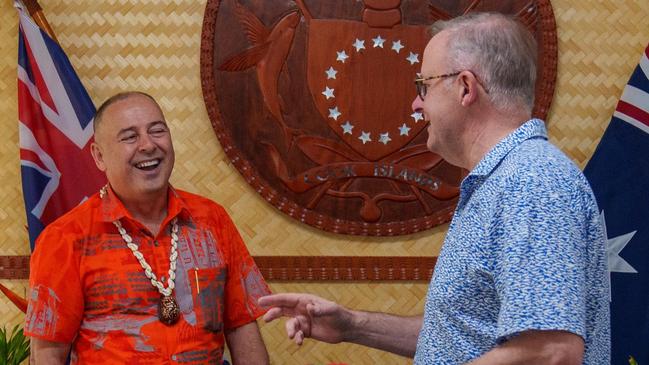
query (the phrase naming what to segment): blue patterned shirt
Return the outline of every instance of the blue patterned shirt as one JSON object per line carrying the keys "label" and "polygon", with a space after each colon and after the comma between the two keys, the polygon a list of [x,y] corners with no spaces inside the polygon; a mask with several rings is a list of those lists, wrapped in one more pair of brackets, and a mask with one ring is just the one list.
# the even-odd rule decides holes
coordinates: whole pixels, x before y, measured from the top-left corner
{"label": "blue patterned shirt", "polygon": [[520,332],[528,330],[564,330],[581,336],[585,341],[584,364],[610,364],[609,288],[604,235],[595,199],[588,183],[580,170],[558,149],[547,141],[547,134],[543,121],[533,118],[497,144],[462,182],[459,201],[430,284],[414,364],[462,364],[477,358]]}

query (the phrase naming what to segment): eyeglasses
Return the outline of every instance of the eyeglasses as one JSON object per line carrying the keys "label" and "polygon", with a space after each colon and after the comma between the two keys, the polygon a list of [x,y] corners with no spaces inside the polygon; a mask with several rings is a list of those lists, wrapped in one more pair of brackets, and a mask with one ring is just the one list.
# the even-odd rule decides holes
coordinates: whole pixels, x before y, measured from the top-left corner
{"label": "eyeglasses", "polygon": [[445,74],[427,77],[423,78],[421,74],[417,74],[417,77],[414,82],[416,86],[417,94],[423,102],[425,97],[427,93],[427,89],[428,85],[423,82],[434,79],[450,77],[459,75],[460,71],[456,72]]}

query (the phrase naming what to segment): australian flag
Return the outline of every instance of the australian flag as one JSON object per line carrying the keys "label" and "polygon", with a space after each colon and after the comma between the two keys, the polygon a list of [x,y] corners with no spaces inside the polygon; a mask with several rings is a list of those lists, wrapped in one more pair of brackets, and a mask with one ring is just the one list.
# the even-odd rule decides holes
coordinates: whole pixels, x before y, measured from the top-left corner
{"label": "australian flag", "polygon": [[612,364],[629,364],[629,356],[634,357],[640,365],[649,364],[649,88],[649,45],[624,90],[611,120],[593,156],[584,171],[591,184],[601,211],[607,237],[607,251],[611,283],[611,302]]}
{"label": "australian flag", "polygon": [[77,205],[98,190],[105,180],[103,175],[96,167],[89,152],[93,131],[92,120],[95,113],[95,107],[61,47],[36,25],[30,17],[17,5],[20,18],[18,62],[18,96],[20,155],[23,192],[25,203],[30,241],[32,251],[36,239],[44,227],[61,215]]}

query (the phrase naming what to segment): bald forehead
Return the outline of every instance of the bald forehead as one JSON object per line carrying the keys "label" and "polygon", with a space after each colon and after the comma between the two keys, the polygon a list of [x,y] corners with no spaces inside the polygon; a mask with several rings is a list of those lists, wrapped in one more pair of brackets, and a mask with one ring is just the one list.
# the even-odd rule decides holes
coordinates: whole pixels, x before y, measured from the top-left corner
{"label": "bald forehead", "polygon": [[121,99],[117,100],[109,105],[107,105],[104,111],[104,116],[113,114],[118,111],[123,111],[127,109],[144,105],[149,105],[153,106],[157,109],[162,113],[161,109],[155,100],[154,101],[151,97],[139,94],[131,94]]}
{"label": "bald forehead", "polygon": [[147,100],[155,106],[162,115],[162,111],[161,109],[153,97],[143,92],[135,91],[129,91],[127,92],[119,93],[112,96],[103,102],[101,106],[97,110],[95,116],[93,120],[93,127],[96,134],[102,123],[101,123],[109,109],[114,109],[112,107],[121,102],[134,98],[141,98],[145,104]]}
{"label": "bald forehead", "polygon": [[448,30],[443,30],[433,36],[426,47],[426,51],[430,51],[434,48],[434,52],[440,52],[444,51],[444,49],[448,41],[450,33]]}
{"label": "bald forehead", "polygon": [[133,93],[112,101],[108,104],[102,105],[99,110],[95,118],[94,124],[95,130],[95,140],[99,141],[107,134],[113,134],[121,129],[132,127],[133,124],[140,122],[161,122],[165,123],[163,114],[161,109],[155,100],[147,95],[137,93]]}
{"label": "bald forehead", "polygon": [[426,74],[432,71],[438,71],[434,69],[436,68],[444,67],[447,53],[447,44],[449,36],[448,31],[444,30],[434,35],[428,43],[424,51],[422,66],[422,74]]}

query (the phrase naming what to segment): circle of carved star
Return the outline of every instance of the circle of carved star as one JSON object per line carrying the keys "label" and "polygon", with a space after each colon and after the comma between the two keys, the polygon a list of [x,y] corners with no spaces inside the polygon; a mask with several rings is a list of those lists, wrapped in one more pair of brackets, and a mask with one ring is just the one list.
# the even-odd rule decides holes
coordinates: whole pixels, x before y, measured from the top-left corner
{"label": "circle of carved star", "polygon": [[[360,130],[354,131],[355,126],[352,121],[343,118],[343,113],[336,104],[335,89],[328,84],[329,80],[336,80],[340,71],[332,65],[325,71],[327,81],[321,94],[330,104],[329,113],[328,117],[336,121],[341,120],[340,127],[343,131],[343,135],[349,135],[350,138],[358,138],[364,145],[368,143],[381,143],[385,145],[389,144],[392,140],[389,133],[393,132],[395,135],[408,137],[411,129],[406,121],[394,131],[368,131]],[[351,43],[352,49],[348,50],[343,49],[336,52],[336,62],[344,64],[351,57],[362,54],[362,51],[368,47],[384,49],[388,51],[386,47],[390,44],[388,39],[383,38],[379,33],[368,42],[364,39],[357,38]],[[391,41],[391,46],[389,50],[404,56],[403,59],[413,65],[420,62],[418,53],[409,51],[406,57],[406,51],[400,53],[406,47],[400,39],[396,39]],[[417,123],[424,120],[422,112],[414,112],[408,116],[412,119],[412,123]],[[378,136],[378,140],[373,139],[375,135]]]}

